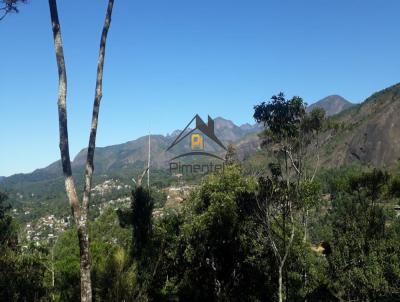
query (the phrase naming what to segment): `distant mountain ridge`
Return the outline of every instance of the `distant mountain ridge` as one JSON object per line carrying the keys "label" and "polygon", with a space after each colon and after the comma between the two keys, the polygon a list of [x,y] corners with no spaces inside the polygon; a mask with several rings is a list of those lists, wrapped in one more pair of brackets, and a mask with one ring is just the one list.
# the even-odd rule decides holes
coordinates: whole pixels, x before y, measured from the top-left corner
{"label": "distant mountain ridge", "polygon": [[327,115],[328,116],[332,116],[341,112],[355,105],[344,98],[338,95],[331,95],[324,98],[309,106],[308,106],[306,111],[308,112],[315,108],[320,108],[324,109]]}
{"label": "distant mountain ridge", "polygon": [[339,166],[357,162],[363,165],[371,165],[377,167],[392,167],[396,165],[400,158],[400,121],[399,117],[400,107],[400,84],[397,84],[373,94],[362,103],[354,106],[332,117],[333,121],[342,125],[339,131],[334,134],[325,134],[324,140],[325,142],[322,154],[323,163],[328,166]]}
{"label": "distant mountain ridge", "polygon": [[[103,147],[96,147],[95,156],[95,174],[106,174],[128,169],[133,170],[142,170],[147,159],[148,147],[148,136],[142,136],[140,138],[120,144]],[[256,152],[258,148],[258,140],[257,133],[262,129],[261,125],[255,124],[254,125],[246,124],[238,126],[231,121],[220,117],[214,118],[215,126],[215,133],[226,146],[232,143],[239,144],[244,139],[249,142],[251,147],[247,146],[239,147],[237,151],[238,155],[242,158]],[[151,149],[152,167],[158,169],[165,168],[172,155],[182,152],[186,146],[179,146],[167,154],[166,150],[181,130],[175,130],[169,135],[151,135]],[[41,182],[57,178],[62,177],[62,173],[60,161],[56,161],[44,168],[38,169],[31,173],[23,174],[17,174],[4,178],[2,184],[4,186],[11,184],[16,185],[21,182]],[[86,160],[86,149],[82,149],[75,157],[72,162],[72,168],[75,173],[83,173],[84,167]],[[214,145],[208,144],[209,148],[214,151],[218,150]]]}
{"label": "distant mountain ridge", "polygon": [[[373,94],[361,104],[352,104],[339,96],[330,96],[310,106],[307,110],[320,106],[326,110],[332,121],[340,125],[339,130],[332,130],[321,134],[321,165],[327,167],[335,167],[355,162],[381,167],[393,167],[400,158],[400,120],[397,115],[400,110],[400,83]],[[138,171],[142,171],[146,164],[148,148],[148,135],[117,145],[96,148],[95,155],[95,175],[112,175],[116,173],[128,175],[137,175]],[[231,143],[235,144],[239,159],[245,159],[256,153],[260,148],[260,140],[257,134],[264,128],[259,124],[246,124],[239,126],[224,118],[218,116],[215,120],[215,131],[217,136],[226,146]],[[39,186],[44,190],[53,186],[58,186],[63,191],[62,172],[59,160],[46,167],[27,174],[18,174],[0,179],[1,188],[29,192]],[[170,135],[151,135],[151,153],[153,169],[166,172],[167,163],[174,155],[182,153],[190,145],[185,143],[169,153],[165,151],[181,131],[177,130]],[[86,157],[86,150],[84,149],[77,154],[72,163],[72,167],[78,181],[83,174]],[[217,152],[220,156],[224,156],[224,152],[219,153],[218,148],[209,143],[207,147],[211,148],[212,152]]]}

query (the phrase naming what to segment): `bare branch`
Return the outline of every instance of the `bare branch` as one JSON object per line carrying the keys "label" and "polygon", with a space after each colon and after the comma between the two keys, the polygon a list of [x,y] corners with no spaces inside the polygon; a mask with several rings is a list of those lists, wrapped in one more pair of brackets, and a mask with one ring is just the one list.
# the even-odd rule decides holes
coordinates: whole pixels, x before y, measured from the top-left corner
{"label": "bare branch", "polygon": [[61,156],[61,162],[65,180],[66,193],[76,222],[78,223],[80,216],[80,211],[79,200],[76,191],[76,189],[72,174],[69,150],[68,136],[67,113],[66,101],[67,91],[67,80],[65,62],[62,42],[60,25],[58,15],[56,0],[49,0],[49,5],[51,17],[53,37],[55,48],[59,79],[58,90],[58,104],[59,126],[59,138],[60,142],[59,145]]}
{"label": "bare branch", "polygon": [[6,17],[7,13],[6,11],[0,18],[0,21],[4,19]]}
{"label": "bare branch", "polygon": [[20,3],[25,3],[28,1],[26,0],[0,0],[0,3],[3,3],[4,5],[4,6],[0,8],[0,11],[4,11],[4,14],[0,17],[0,21],[4,19],[9,13],[18,13],[19,11],[18,7],[16,6]]}
{"label": "bare branch", "polygon": [[95,94],[92,117],[90,136],[89,140],[85,173],[85,179],[83,201],[82,208],[87,211],[89,204],[92,181],[92,176],[94,169],[94,155],[96,139],[99,112],[102,95],[102,87],[106,42],[109,29],[111,22],[111,18],[114,0],[109,0],[101,37],[98,61]]}
{"label": "bare branch", "polygon": [[289,152],[289,151],[285,149],[285,151],[288,155],[292,165],[296,171],[298,175],[299,174],[300,175],[301,173],[297,167],[293,159],[291,152]]}
{"label": "bare branch", "polygon": [[143,172],[141,176],[138,177],[137,186],[137,187],[141,187],[142,185],[142,181],[147,172],[148,172],[149,168],[147,167]]}
{"label": "bare branch", "polygon": [[281,262],[283,267],[283,265],[284,265],[291,249],[292,244],[294,239],[295,231],[295,227],[292,221],[292,226],[290,238],[287,246],[286,247],[285,253],[283,258]]}
{"label": "bare branch", "polygon": [[316,141],[317,157],[317,162],[315,167],[314,172],[311,178],[311,181],[313,181],[315,177],[318,170],[320,161],[319,150],[319,143],[318,132],[317,134],[317,138],[316,136],[317,143]]}

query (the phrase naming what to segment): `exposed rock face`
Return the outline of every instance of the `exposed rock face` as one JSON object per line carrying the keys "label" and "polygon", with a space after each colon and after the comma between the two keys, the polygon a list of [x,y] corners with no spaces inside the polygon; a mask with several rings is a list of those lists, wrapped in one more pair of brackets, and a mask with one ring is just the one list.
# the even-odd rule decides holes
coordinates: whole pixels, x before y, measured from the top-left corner
{"label": "exposed rock face", "polygon": [[374,94],[361,104],[357,105],[333,118],[345,126],[344,130],[340,130],[338,134],[331,139],[324,151],[324,158],[326,163],[330,165],[336,165],[347,164],[358,161],[364,164],[370,164],[379,167],[387,167],[394,166],[400,157],[400,83]]}

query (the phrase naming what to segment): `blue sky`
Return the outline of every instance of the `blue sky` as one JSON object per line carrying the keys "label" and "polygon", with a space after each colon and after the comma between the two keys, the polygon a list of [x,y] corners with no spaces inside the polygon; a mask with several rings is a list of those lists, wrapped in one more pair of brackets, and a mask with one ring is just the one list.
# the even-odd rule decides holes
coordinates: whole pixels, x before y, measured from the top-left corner
{"label": "blue sky", "polygon": [[[116,0],[107,48],[104,79],[104,88],[98,133],[97,146],[103,146],[125,142],[149,133],[165,134],[184,127],[196,112],[205,118],[209,114],[213,117],[222,116],[239,124],[252,121],[253,106],[281,90],[289,96],[300,95],[310,104],[330,94],[339,94],[354,102],[362,101],[372,93],[399,81],[400,61],[400,26],[398,20],[400,1],[334,0],[290,0],[201,0],[148,0],[144,1]],[[47,1],[31,0],[29,4],[22,6],[19,14],[10,15],[0,22],[0,175],[29,172],[59,159],[57,109],[57,74]],[[99,39],[107,1],[69,1],[58,1],[67,67],[69,92],[68,99],[70,143],[72,157],[87,144],[94,90]]]}

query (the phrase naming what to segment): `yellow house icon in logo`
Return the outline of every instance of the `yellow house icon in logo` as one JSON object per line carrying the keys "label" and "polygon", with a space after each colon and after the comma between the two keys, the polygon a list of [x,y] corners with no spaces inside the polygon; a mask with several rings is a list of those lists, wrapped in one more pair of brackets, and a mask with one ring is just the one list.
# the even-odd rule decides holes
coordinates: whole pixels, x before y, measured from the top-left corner
{"label": "yellow house icon in logo", "polygon": [[203,150],[204,148],[203,136],[199,134],[196,133],[191,135],[191,149],[194,150]]}

